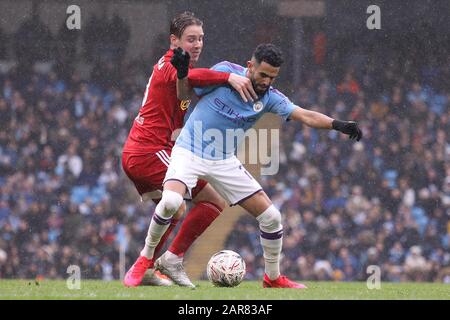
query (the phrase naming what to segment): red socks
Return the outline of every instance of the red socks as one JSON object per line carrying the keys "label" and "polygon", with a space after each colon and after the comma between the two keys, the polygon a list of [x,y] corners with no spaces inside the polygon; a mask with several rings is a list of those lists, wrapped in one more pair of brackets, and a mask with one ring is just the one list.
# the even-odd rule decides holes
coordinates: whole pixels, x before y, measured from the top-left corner
{"label": "red socks", "polygon": [[[194,206],[188,213],[183,222],[180,229],[168,250],[178,256],[182,256],[193,243],[208,227],[220,214],[222,210],[214,204],[210,202],[203,201]],[[171,232],[172,224],[162,238],[165,239],[170,230]],[[157,251],[160,245],[157,246]]]}

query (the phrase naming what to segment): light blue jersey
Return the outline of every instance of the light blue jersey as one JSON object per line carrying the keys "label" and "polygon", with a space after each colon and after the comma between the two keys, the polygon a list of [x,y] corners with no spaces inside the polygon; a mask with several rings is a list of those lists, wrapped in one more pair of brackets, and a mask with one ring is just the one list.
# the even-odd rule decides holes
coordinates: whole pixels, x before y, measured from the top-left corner
{"label": "light blue jersey", "polygon": [[[267,91],[258,101],[245,103],[238,92],[228,86],[212,86],[203,88],[194,88],[195,92],[201,98],[189,117],[176,141],[176,146],[189,150],[199,157],[210,160],[220,160],[232,157],[245,137],[245,131],[252,127],[264,113],[269,112],[280,115],[286,121],[296,106],[282,93],[271,87]],[[225,61],[213,66],[212,70],[234,73],[242,76],[246,76],[247,68]]]}

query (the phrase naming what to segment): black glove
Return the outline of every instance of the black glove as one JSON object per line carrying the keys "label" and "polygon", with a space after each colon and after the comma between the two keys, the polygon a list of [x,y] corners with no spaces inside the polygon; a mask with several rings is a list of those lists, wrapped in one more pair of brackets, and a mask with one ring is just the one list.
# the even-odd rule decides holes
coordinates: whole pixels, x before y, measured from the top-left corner
{"label": "black glove", "polygon": [[175,49],[174,48],[174,53],[170,61],[172,64],[177,70],[177,79],[181,79],[185,78],[188,74],[189,67],[190,57],[189,53],[185,51],[180,47],[179,47]]}
{"label": "black glove", "polygon": [[349,135],[350,140],[351,139],[356,139],[358,142],[362,137],[362,132],[355,121],[347,121],[333,120],[332,124],[332,128],[345,134]]}

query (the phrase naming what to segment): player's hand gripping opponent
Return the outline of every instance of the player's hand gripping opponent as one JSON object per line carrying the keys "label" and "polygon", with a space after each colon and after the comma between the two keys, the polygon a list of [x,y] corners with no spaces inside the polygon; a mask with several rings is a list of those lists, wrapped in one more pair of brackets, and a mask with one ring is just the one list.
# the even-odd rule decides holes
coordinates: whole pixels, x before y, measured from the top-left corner
{"label": "player's hand gripping opponent", "polygon": [[356,139],[358,142],[362,137],[362,132],[358,125],[355,121],[349,121],[333,120],[332,125],[333,129],[341,132],[348,135],[350,139]]}
{"label": "player's hand gripping opponent", "polygon": [[[244,102],[253,101],[258,99],[258,96],[254,90],[251,80],[246,77],[238,75],[231,72],[229,77],[228,82],[240,95]],[[174,54],[170,61],[177,71],[177,79],[183,79],[188,76],[190,58],[189,53],[185,51],[180,47],[173,50]]]}
{"label": "player's hand gripping opponent", "polygon": [[173,49],[174,53],[170,61],[172,65],[176,68],[177,72],[177,78],[179,79],[183,79],[188,76],[189,67],[190,57],[189,53],[185,51],[180,47]]}

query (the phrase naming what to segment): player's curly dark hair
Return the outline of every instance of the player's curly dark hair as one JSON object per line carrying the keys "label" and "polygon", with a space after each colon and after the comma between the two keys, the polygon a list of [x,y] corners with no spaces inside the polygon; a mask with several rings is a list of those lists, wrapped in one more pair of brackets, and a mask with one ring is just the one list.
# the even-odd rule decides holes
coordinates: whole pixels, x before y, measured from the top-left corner
{"label": "player's curly dark hair", "polygon": [[192,25],[202,26],[203,22],[195,16],[192,12],[187,11],[177,15],[171,22],[170,27],[170,34],[174,34],[177,38],[181,38],[181,37],[183,33],[186,28]]}
{"label": "player's curly dark hair", "polygon": [[253,56],[259,64],[260,63],[264,61],[274,67],[279,67],[283,64],[284,60],[283,55],[281,49],[274,45],[270,43],[265,43],[267,44],[262,44],[258,45],[253,54]]}

